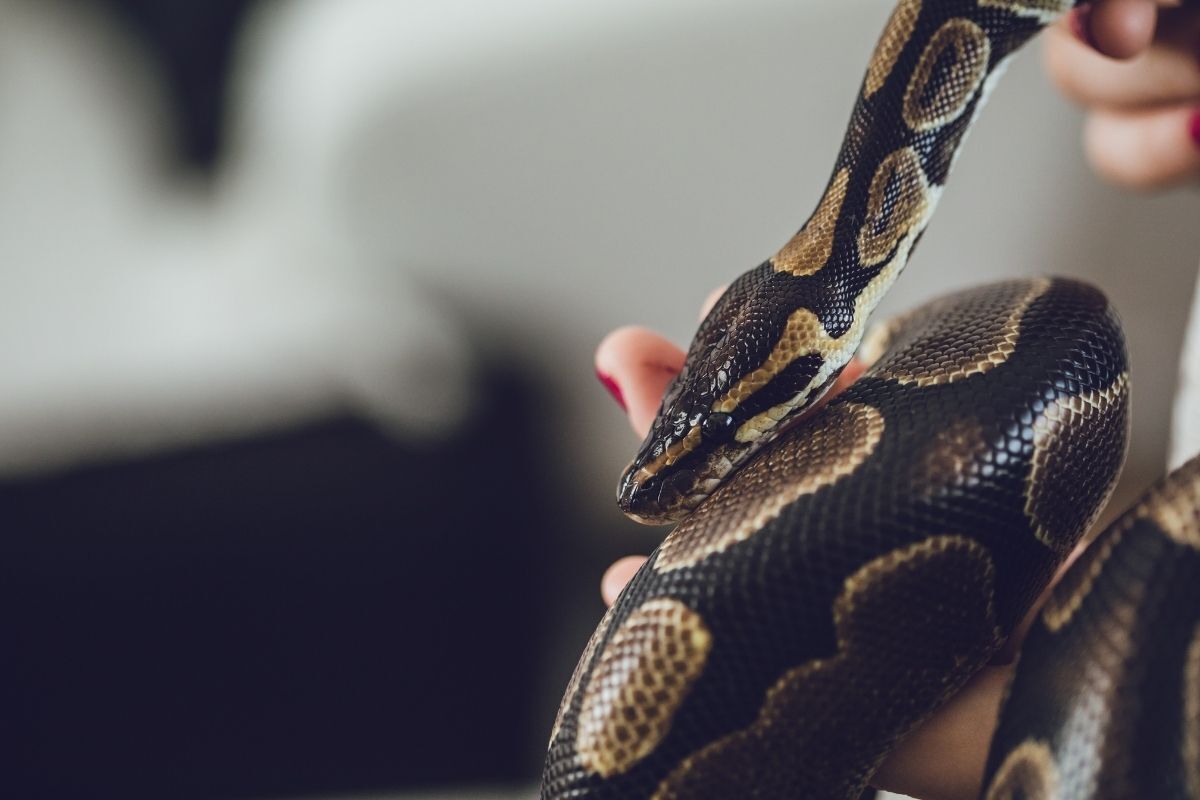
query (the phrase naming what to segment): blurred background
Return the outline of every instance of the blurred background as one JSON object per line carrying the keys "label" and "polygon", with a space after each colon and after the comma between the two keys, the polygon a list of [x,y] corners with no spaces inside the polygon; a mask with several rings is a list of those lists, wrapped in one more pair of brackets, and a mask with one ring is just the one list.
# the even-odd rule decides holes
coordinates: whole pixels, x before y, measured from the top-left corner
{"label": "blurred background", "polygon": [[[612,503],[616,477],[637,442],[592,374],[592,348],[610,328],[638,321],[685,342],[705,294],[766,257],[802,223],[822,191],[869,52],[891,0],[617,0],[569,3],[534,0],[0,0],[0,685],[0,778],[11,797],[530,797],[559,694],[600,611],[598,576],[617,555],[650,550],[662,532],[625,522]],[[1200,194],[1129,197],[1091,177],[1078,150],[1079,116],[1049,88],[1033,48],[1011,69],[971,139],[919,254],[880,312],[891,313],[953,288],[1013,275],[1067,273],[1099,284],[1124,316],[1134,365],[1135,437],[1117,505],[1162,472],[1178,353],[1200,255]]]}

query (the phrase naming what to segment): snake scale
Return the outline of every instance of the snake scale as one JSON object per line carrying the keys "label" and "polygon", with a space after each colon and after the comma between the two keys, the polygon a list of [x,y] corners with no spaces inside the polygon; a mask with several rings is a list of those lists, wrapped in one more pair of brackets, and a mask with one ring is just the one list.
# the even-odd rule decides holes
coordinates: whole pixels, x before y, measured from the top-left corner
{"label": "snake scale", "polygon": [[1074,798],[1200,798],[1200,455],[1151,488],[1141,501],[1101,533],[1055,588],[1023,646],[1016,677],[1011,686],[992,745],[986,800]]}
{"label": "snake scale", "polygon": [[[831,180],[810,220],[775,256],[735,280],[703,321],[642,447],[618,485],[618,503],[628,515],[645,522],[679,521],[600,622],[570,679],[551,733],[540,796],[550,798],[858,798],[889,749],[930,715],[996,653],[1098,515],[1125,460],[1129,409],[1128,359],[1116,314],[1098,290],[1066,278],[1011,281],[947,296],[888,323],[863,342],[867,317],[899,274],[927,224],[968,129],[1005,62],[1022,44],[1072,6],[1068,0],[899,0],[871,59]],[[1059,788],[1115,770],[1132,782],[1150,762],[1107,764],[1097,730],[1128,740],[1131,730],[1087,723],[1099,697],[1118,695],[1107,671],[1054,708],[1035,699],[1033,727],[1018,716],[1027,676],[1022,667],[991,755],[988,798],[1193,796],[1198,794],[1061,794]],[[1064,620],[1046,636],[1069,637],[1077,670],[1089,642],[1112,628],[1104,613],[1129,623],[1116,601],[1146,560],[1122,549],[1144,528],[1196,550],[1195,508],[1197,476],[1184,472],[1138,507],[1113,544],[1080,562],[1052,604]],[[1186,706],[1170,741],[1176,786],[1200,787],[1197,710]],[[871,364],[864,376],[815,415],[796,420],[824,394],[856,350]],[[1162,645],[1195,675],[1200,655],[1194,628]],[[1200,706],[1200,683],[1175,676],[1170,697]],[[1085,727],[1092,756],[1061,731]],[[1066,678],[1048,666],[1052,689]]]}

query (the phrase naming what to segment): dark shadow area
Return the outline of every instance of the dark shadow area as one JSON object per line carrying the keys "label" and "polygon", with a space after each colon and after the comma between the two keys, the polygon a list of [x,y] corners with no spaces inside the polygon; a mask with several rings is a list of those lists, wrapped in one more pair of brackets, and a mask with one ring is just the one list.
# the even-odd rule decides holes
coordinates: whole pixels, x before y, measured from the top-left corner
{"label": "dark shadow area", "polygon": [[333,420],[285,433],[0,486],[0,673],[5,797],[222,798],[392,789],[419,784],[528,781],[530,742],[545,726],[532,701],[542,634],[545,551],[550,537],[529,386],[506,375],[487,380],[481,414],[454,439],[435,448],[409,448],[352,419]]}
{"label": "dark shadow area", "polygon": [[109,9],[138,36],[154,63],[169,92],[177,124],[179,158],[183,163],[203,169],[209,169],[219,157],[222,141],[222,128],[234,42],[241,25],[258,0],[94,0],[101,6]]}

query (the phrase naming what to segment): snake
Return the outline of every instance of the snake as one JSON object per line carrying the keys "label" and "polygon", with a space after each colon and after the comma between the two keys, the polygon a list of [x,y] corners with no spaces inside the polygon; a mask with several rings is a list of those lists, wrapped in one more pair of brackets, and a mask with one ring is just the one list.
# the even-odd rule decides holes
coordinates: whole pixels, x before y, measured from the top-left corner
{"label": "snake", "polygon": [[[860,798],[887,754],[995,656],[1099,516],[1119,475],[1129,441],[1129,364],[1119,318],[1101,291],[1067,277],[1014,280],[949,294],[867,332],[868,317],[900,274],[928,225],[967,133],[1008,61],[1028,40],[1076,5],[1070,0],[898,0],[871,57],[830,181],[809,220],[778,253],[732,282],[701,323],[642,445],[618,483],[617,504],[630,517],[649,524],[676,523],[600,621],[567,684],[550,736],[541,782],[542,799]],[[1068,797],[1021,788],[1059,780],[1075,750],[1053,736],[1021,733],[990,754],[989,797]],[[813,413],[854,353],[870,365],[858,381]],[[1076,725],[1079,713],[1068,708],[1055,717]]]}
{"label": "snake", "polygon": [[990,753],[984,795],[987,800],[1075,798],[1200,798],[1200,510],[1200,458],[1196,456],[1149,489],[1136,504],[1101,533],[1055,587],[1023,645],[1016,675],[1008,689]]}

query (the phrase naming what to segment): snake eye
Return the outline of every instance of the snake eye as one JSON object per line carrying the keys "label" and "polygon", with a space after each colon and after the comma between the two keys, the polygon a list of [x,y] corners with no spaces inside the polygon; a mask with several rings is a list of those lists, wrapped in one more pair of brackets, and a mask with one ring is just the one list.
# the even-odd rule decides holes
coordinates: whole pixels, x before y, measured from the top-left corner
{"label": "snake eye", "polygon": [[720,443],[727,441],[731,438],[736,428],[734,419],[729,413],[715,412],[707,415],[701,423],[701,434],[707,440]]}

